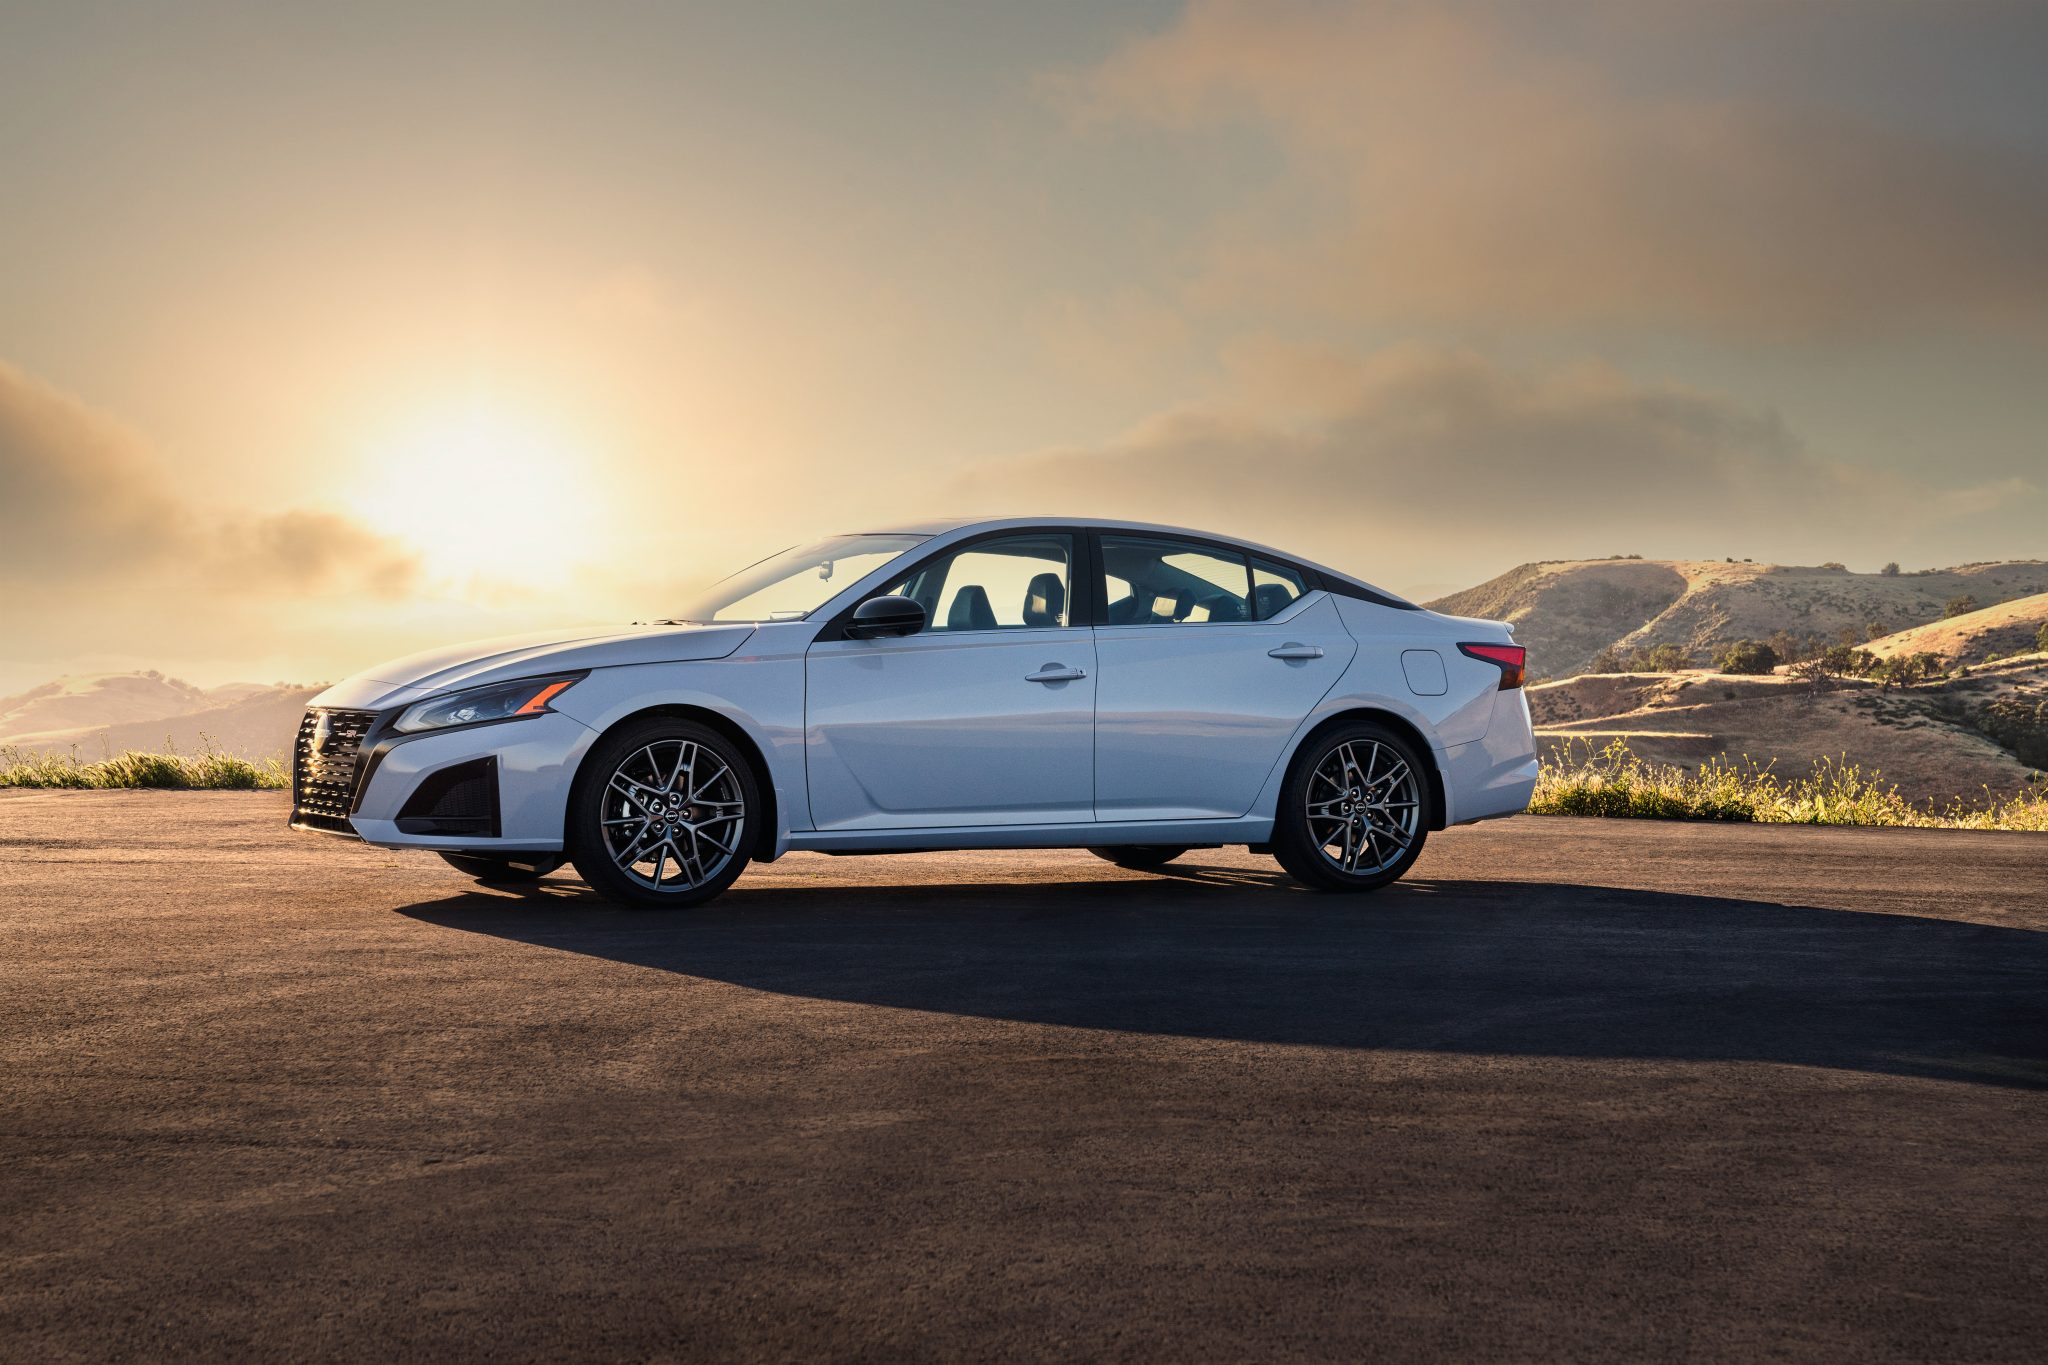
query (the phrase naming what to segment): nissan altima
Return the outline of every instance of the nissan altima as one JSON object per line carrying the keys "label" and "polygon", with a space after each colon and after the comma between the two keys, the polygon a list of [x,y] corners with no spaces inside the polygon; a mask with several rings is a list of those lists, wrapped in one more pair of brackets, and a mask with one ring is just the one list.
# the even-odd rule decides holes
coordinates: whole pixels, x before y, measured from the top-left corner
{"label": "nissan altima", "polygon": [[662,908],[699,904],[729,887],[748,865],[787,853],[1078,847],[1130,869],[1158,869],[1192,849],[1246,844],[1313,889],[1363,892],[1394,881],[1413,865],[1431,831],[1524,810],[1538,774],[1520,647],[1505,624],[1440,615],[1297,555],[1226,537],[1146,524],[1042,518],[928,524],[832,537],[784,551],[728,577],[660,622],[502,638],[398,659],[336,684],[314,698],[297,737],[292,828],[433,852],[486,883],[532,880],[568,861],[605,898]]}

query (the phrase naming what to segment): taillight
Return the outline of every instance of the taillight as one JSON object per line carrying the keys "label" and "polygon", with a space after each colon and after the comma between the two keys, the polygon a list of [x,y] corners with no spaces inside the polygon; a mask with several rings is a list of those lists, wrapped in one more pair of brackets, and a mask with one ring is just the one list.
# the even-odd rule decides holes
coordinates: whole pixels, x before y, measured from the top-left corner
{"label": "taillight", "polygon": [[1497,665],[1501,671],[1500,690],[1506,690],[1523,686],[1526,655],[1526,648],[1521,646],[1484,643],[1461,643],[1458,647],[1465,655]]}

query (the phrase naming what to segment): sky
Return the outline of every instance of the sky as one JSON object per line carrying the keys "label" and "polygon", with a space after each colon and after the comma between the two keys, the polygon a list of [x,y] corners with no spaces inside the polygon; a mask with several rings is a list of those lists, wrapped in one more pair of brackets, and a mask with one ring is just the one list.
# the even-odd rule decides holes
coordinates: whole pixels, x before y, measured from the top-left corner
{"label": "sky", "polygon": [[0,694],[81,671],[156,667],[199,683],[330,679],[423,646],[559,624],[654,618],[704,581],[791,543],[933,515],[1085,514],[1171,522],[1263,540],[1422,598],[1537,560],[1620,554],[1917,568],[2048,552],[2048,6],[1944,0],[1583,0],[1579,3],[853,3],[0,3]]}

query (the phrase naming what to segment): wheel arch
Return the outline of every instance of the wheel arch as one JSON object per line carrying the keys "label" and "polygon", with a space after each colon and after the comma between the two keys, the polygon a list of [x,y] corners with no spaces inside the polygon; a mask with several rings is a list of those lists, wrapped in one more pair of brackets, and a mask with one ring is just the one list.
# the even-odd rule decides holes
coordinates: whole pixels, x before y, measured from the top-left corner
{"label": "wheel arch", "polygon": [[1282,791],[1293,781],[1297,765],[1323,735],[1346,724],[1370,721],[1393,731],[1412,745],[1417,753],[1424,758],[1428,792],[1428,829],[1441,832],[1447,825],[1446,782],[1434,749],[1415,723],[1395,712],[1375,706],[1355,706],[1334,713],[1320,721],[1301,738],[1288,758]]}
{"label": "wheel arch", "polygon": [[564,810],[564,850],[569,848],[569,814],[580,794],[590,760],[604,740],[625,727],[654,719],[681,719],[705,725],[733,743],[750,767],[764,807],[749,855],[754,861],[769,862],[776,858],[780,815],[773,772],[758,741],[730,717],[711,708],[680,703],[668,703],[641,708],[619,717],[606,726],[585,749],[569,787],[570,796]]}

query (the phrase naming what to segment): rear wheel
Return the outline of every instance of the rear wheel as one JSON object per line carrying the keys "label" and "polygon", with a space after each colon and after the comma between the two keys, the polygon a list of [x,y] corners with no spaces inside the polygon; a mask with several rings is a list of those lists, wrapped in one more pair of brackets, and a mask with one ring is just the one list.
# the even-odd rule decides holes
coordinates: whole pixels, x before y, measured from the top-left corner
{"label": "rear wheel", "polygon": [[1426,840],[1426,776],[1413,746],[1389,728],[1369,721],[1338,726],[1316,740],[1295,763],[1279,806],[1272,844],[1275,857],[1290,875],[1315,889],[1336,891],[1370,891],[1395,881],[1413,865]]}
{"label": "rear wheel", "polygon": [[602,739],[586,760],[571,796],[568,829],[574,864],[593,889],[606,898],[623,903],[658,908],[680,908],[702,903],[726,889],[747,865],[762,806],[750,764],[732,741],[709,727],[686,720],[659,718],[632,725]]}
{"label": "rear wheel", "polygon": [[564,858],[559,854],[503,855],[442,852],[440,856],[452,867],[486,884],[516,885],[533,883],[562,864]]}
{"label": "rear wheel", "polygon": [[1141,871],[1157,870],[1190,850],[1185,846],[1147,846],[1133,845],[1097,847],[1088,850],[1096,856],[1128,870]]}

